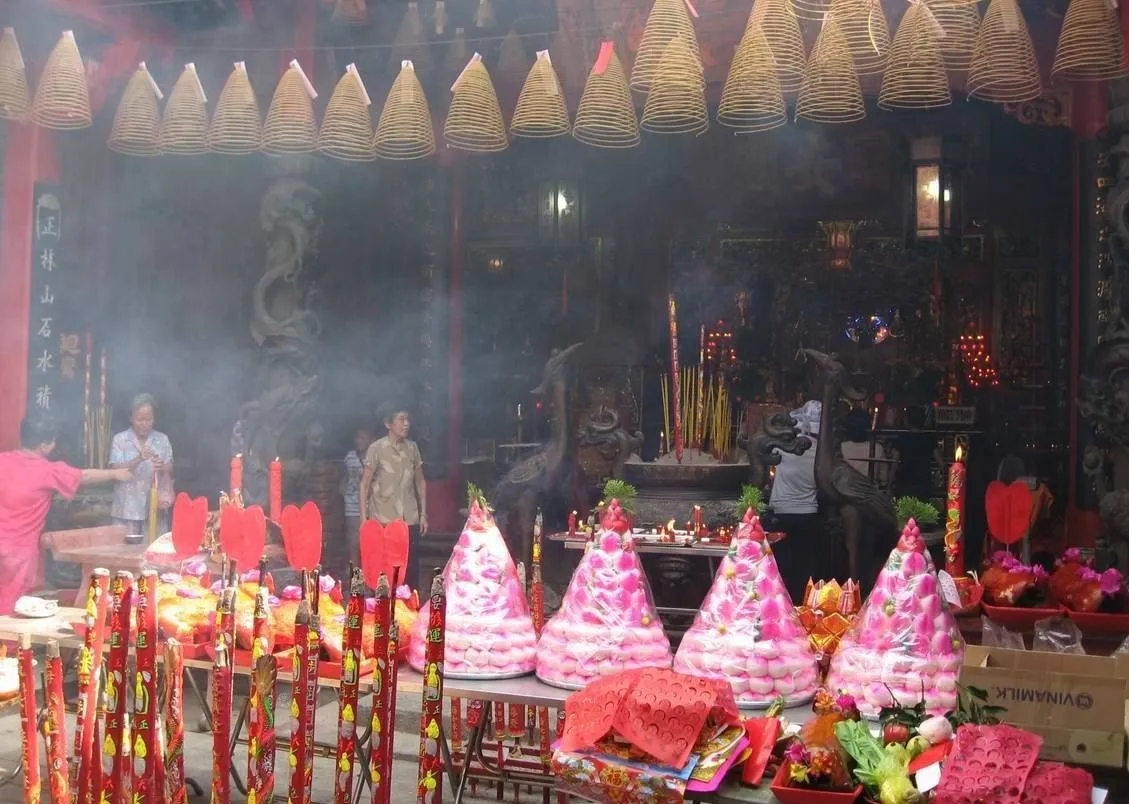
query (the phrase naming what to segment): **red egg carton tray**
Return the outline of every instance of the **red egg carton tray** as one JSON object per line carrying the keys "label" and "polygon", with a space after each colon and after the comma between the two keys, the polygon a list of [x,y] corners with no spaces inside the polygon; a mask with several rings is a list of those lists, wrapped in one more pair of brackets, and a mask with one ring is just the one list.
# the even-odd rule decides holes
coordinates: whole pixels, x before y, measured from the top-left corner
{"label": "red egg carton tray", "polygon": [[1129,634],[1129,613],[1103,613],[1099,612],[1091,613],[1078,612],[1067,609],[1066,614],[1073,621],[1077,623],[1080,629],[1084,632],[1116,633]]}
{"label": "red egg carton tray", "polygon": [[[340,680],[342,676],[342,664],[338,661],[333,661],[322,658],[318,665],[318,676],[323,679]],[[279,668],[289,674],[293,668],[294,652],[293,648],[288,648],[284,650],[275,652]],[[361,659],[359,677],[371,676],[375,666],[372,658]]]}
{"label": "red egg carton tray", "polygon": [[1056,617],[1063,616],[1065,610],[1059,607],[1037,608],[998,606],[982,603],[984,613],[992,620],[1006,627],[1017,628],[1030,628],[1039,620]]}
{"label": "red egg carton tray", "polygon": [[772,781],[770,788],[774,796],[783,804],[852,804],[860,798],[863,792],[863,788],[860,784],[851,791],[830,791],[790,786],[788,776],[789,764],[786,760],[781,765]]}

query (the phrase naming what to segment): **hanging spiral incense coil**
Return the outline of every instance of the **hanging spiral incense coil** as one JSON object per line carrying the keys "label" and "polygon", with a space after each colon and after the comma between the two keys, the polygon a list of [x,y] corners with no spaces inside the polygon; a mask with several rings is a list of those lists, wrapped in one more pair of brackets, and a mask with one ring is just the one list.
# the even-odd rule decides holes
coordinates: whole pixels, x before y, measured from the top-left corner
{"label": "hanging spiral incense coil", "polygon": [[452,88],[452,96],[444,128],[444,136],[450,146],[462,150],[481,153],[505,150],[509,144],[499,103],[489,74],[480,55],[475,53]]}
{"label": "hanging spiral incense coil", "polygon": [[804,79],[797,98],[796,117],[822,123],[845,123],[860,120],[865,117],[865,106],[853,59],[836,21],[829,17],[824,24],[807,62]]}
{"label": "hanging spiral incense coil", "polygon": [[945,33],[939,41],[938,45],[947,70],[956,73],[966,73],[970,66],[980,25],[980,14],[976,3],[959,3],[952,0],[926,0],[926,4]]}
{"label": "hanging spiral incense coil", "polygon": [[640,125],[646,131],[659,134],[700,134],[707,130],[709,117],[705,96],[705,84],[701,63],[682,37],[675,37],[669,44],[661,62],[652,77]]}
{"label": "hanging spiral incense coil", "polygon": [[882,73],[886,67],[891,42],[888,22],[880,0],[831,0],[827,13],[837,21],[854,60],[856,72],[860,77]]}
{"label": "hanging spiral incense coil", "polygon": [[293,60],[277,85],[266,119],[263,132],[263,151],[275,155],[311,153],[318,148],[318,128],[312,101],[316,94],[297,61]]}
{"label": "hanging spiral incense coil", "polygon": [[1126,60],[1117,6],[1109,0],[1070,0],[1057,45],[1052,75],[1075,81],[1101,81],[1120,77],[1129,72],[1129,64]]}
{"label": "hanging spiral incense coil", "polygon": [[5,27],[0,38],[0,119],[19,121],[26,120],[31,111],[31,102],[26,73],[26,68],[13,27]]}
{"label": "hanging spiral incense coil", "polygon": [[179,155],[200,155],[208,152],[209,121],[205,94],[194,64],[189,63],[185,67],[169,95],[160,130],[160,148],[163,153]]}
{"label": "hanging spiral incense coil", "polygon": [[333,157],[348,161],[370,161],[377,157],[373,148],[374,133],[370,111],[370,98],[355,65],[350,64],[339,81],[326,108],[318,138],[318,147],[321,152]]}
{"label": "hanging spiral incense coil", "polygon": [[788,0],[793,13],[800,20],[819,22],[824,19],[829,8],[829,4],[828,0]]}
{"label": "hanging spiral incense coil", "polygon": [[403,61],[408,60],[412,61],[417,74],[425,74],[431,69],[430,48],[425,36],[423,25],[417,2],[411,0],[407,4],[401,23],[391,49],[389,64],[390,71],[399,69]]}
{"label": "hanging spiral incense coil", "polygon": [[890,51],[888,64],[883,79],[878,101],[879,107],[890,109],[915,109],[934,108],[949,105],[952,100],[948,77],[938,43],[944,32],[924,3],[918,2],[910,5],[898,26]]}
{"label": "hanging spiral incense coil", "polygon": [[746,28],[758,27],[762,31],[772,54],[782,91],[788,93],[797,91],[803,82],[807,59],[803,36],[798,19],[792,10],[788,0],[755,0]]}
{"label": "hanging spiral incense coil", "polygon": [[86,72],[73,32],[65,31],[51,52],[41,74],[32,105],[32,119],[38,125],[45,128],[59,130],[70,130],[86,128],[92,124],[92,118]]}
{"label": "hanging spiral incense coil", "polygon": [[223,154],[240,155],[256,152],[262,147],[262,115],[244,63],[237,62],[223,88],[212,117],[208,140],[210,151]]}
{"label": "hanging spiral incense coil", "polygon": [[1037,98],[1042,92],[1040,71],[1032,41],[1024,18],[1016,0],[991,0],[980,27],[966,83],[969,96],[997,103],[1019,103]]}
{"label": "hanging spiral incense coil", "polygon": [[436,148],[431,116],[423,89],[410,61],[405,61],[388,94],[375,131],[373,146],[375,152],[380,158],[400,161],[424,158],[434,153]]}
{"label": "hanging spiral incense coil", "polygon": [[584,56],[584,51],[575,39],[565,31],[561,30],[551,40],[549,51],[553,56],[554,68],[558,76],[567,98],[573,101],[577,100],[582,92],[587,78],[587,61]]}
{"label": "hanging spiral incense coil", "polygon": [[568,134],[570,130],[569,114],[562,88],[547,51],[539,51],[524,83],[511,120],[511,133],[515,136],[538,138],[549,138]]}
{"label": "hanging spiral incense coil", "polygon": [[672,40],[681,37],[696,61],[700,62],[699,46],[696,33],[685,0],[655,0],[647,20],[639,47],[636,53],[631,73],[630,89],[642,92],[649,91],[655,74]]}
{"label": "hanging spiral incense coil", "polygon": [[493,73],[495,80],[500,84],[517,87],[527,75],[529,60],[523,40],[515,30],[511,30],[501,43],[498,53],[497,63]]}
{"label": "hanging spiral incense coil", "polygon": [[720,124],[736,129],[741,134],[768,130],[786,124],[787,112],[783,93],[770,47],[761,29],[756,26],[747,28],[731,63],[718,108],[717,119]]}
{"label": "hanging spiral incense coil", "polygon": [[350,25],[362,25],[367,24],[368,20],[367,4],[366,0],[337,0],[332,16],[334,22]]}
{"label": "hanging spiral incense coil", "polygon": [[139,156],[152,156],[160,153],[161,114],[158,102],[163,96],[143,61],[129,81],[118,105],[107,144],[110,149],[123,154]]}
{"label": "hanging spiral incense coil", "polygon": [[628,83],[622,66],[615,54],[614,44],[605,41],[595,64],[590,72],[574,119],[573,137],[579,141],[596,147],[611,148],[629,148],[637,146],[640,141],[640,131]]}

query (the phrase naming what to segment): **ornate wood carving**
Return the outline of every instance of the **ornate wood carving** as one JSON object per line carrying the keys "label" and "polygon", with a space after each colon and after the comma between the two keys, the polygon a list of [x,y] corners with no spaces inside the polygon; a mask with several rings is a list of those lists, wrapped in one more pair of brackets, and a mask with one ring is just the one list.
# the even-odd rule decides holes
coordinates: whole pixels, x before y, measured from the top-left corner
{"label": "ornate wood carving", "polygon": [[1073,94],[1068,90],[1049,90],[1047,93],[1029,102],[1003,105],[1004,110],[1023,124],[1050,126],[1070,126],[1072,110]]}

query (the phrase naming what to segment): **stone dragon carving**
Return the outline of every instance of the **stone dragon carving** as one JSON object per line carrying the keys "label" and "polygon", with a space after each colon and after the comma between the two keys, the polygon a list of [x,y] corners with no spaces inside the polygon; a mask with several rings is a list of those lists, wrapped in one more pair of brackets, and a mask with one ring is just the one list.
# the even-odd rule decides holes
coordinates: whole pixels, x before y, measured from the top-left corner
{"label": "stone dragon carving", "polygon": [[300,487],[313,466],[323,439],[322,426],[314,419],[319,388],[316,344],[322,328],[314,309],[317,288],[310,275],[311,261],[316,257],[321,224],[320,193],[299,178],[281,177],[270,186],[261,202],[260,222],[267,235],[266,269],[252,291],[251,335],[260,349],[259,397],[241,406],[233,445],[245,453],[245,497],[250,501],[265,500],[268,465],[275,456],[283,458],[288,488]]}
{"label": "stone dragon carving", "polygon": [[583,447],[595,447],[603,458],[612,464],[612,477],[622,480],[624,466],[629,457],[641,448],[643,441],[643,436],[641,432],[630,433],[621,426],[619,412],[606,405],[601,405],[597,410],[593,411],[577,433],[577,445]]}

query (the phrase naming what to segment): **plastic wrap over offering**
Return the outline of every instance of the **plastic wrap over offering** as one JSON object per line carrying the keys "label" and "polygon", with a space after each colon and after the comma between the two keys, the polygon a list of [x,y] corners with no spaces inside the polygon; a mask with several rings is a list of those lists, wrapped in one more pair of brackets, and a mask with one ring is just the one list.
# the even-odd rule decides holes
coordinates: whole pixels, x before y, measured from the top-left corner
{"label": "plastic wrap over offering", "polygon": [[562,600],[561,608],[546,624],[538,645],[536,670],[538,678],[546,683],[569,689],[580,689],[598,678],[617,671],[671,666],[671,649],[656,611],[648,581],[630,535],[627,521],[618,503],[613,500],[604,516],[600,532],[589,542]]}
{"label": "plastic wrap over offering", "polygon": [[839,649],[832,659],[827,686],[854,696],[864,717],[876,717],[882,707],[890,705],[893,699],[906,706],[914,705],[923,699],[929,714],[941,714],[955,707],[957,698],[956,686],[964,651],[964,642],[940,590],[935,569],[915,522],[911,519],[907,524],[897,546],[891,553],[853,627],[843,638]]}
{"label": "plastic wrap over offering", "polygon": [[790,705],[810,699],[818,686],[817,663],[808,636],[797,615],[759,521],[750,508],[736,534],[692,626],[683,639],[674,660],[674,671],[729,682],[739,707],[767,706],[780,696]]}
{"label": "plastic wrap over offering", "polygon": [[[451,678],[509,678],[528,674],[535,669],[536,638],[524,588],[518,579],[516,567],[492,515],[479,498],[470,502],[469,516],[442,575],[446,594],[446,623],[444,675]],[[417,670],[423,672],[427,617],[418,617],[414,623],[409,651],[409,664]]]}

